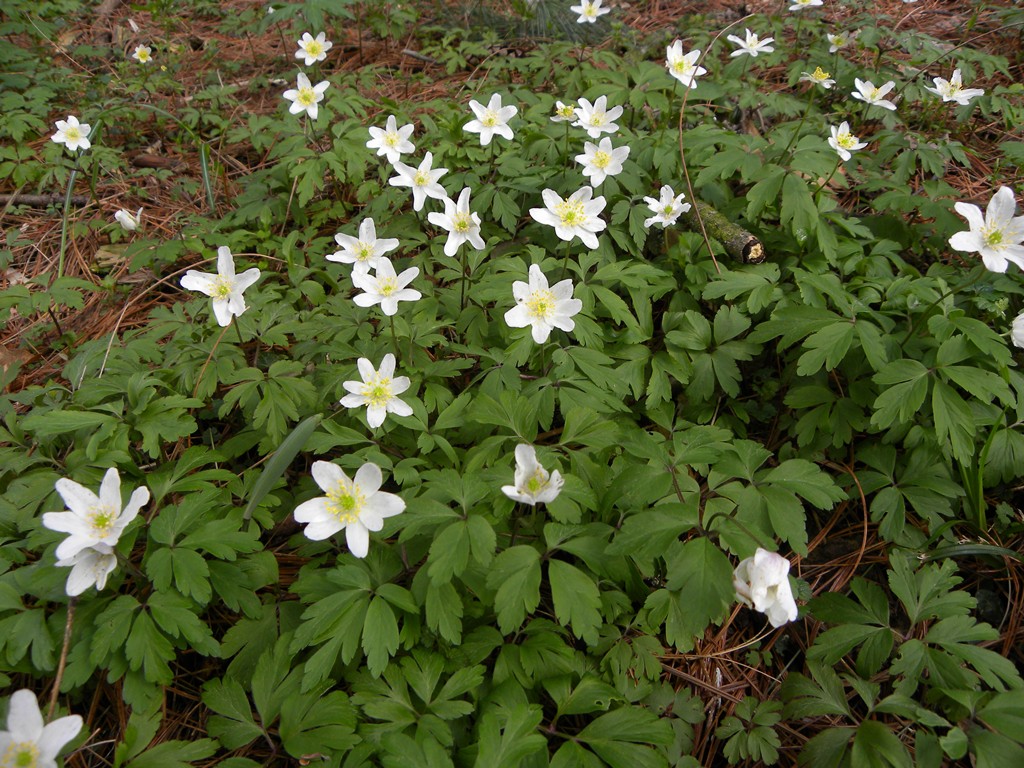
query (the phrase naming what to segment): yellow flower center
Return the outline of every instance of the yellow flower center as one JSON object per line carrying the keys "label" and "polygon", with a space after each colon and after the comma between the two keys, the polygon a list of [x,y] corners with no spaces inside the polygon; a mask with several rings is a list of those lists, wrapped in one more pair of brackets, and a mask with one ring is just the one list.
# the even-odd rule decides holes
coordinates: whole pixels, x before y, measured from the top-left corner
{"label": "yellow flower center", "polygon": [[526,301],[527,310],[532,318],[543,320],[549,318],[554,312],[555,300],[554,296],[550,291],[542,289],[534,292]]}
{"label": "yellow flower center", "polygon": [[984,228],[982,230],[985,245],[996,246],[1003,244],[1003,240],[1004,234],[1002,230],[994,228],[990,229]]}
{"label": "yellow flower center", "polygon": [[316,103],[317,100],[315,91],[310,87],[303,87],[297,90],[299,90],[297,98],[298,103],[304,107],[308,107]]}
{"label": "yellow flower center", "polygon": [[66,140],[74,142],[79,141],[82,137],[81,130],[76,126],[70,126],[65,129],[64,133]]}
{"label": "yellow flower center", "polygon": [[358,261],[366,261],[372,258],[374,253],[374,246],[364,241],[358,241],[356,248],[356,257]]}
{"label": "yellow flower center", "polygon": [[398,287],[397,278],[385,277],[378,280],[378,287],[379,293],[383,296],[390,296]]}
{"label": "yellow flower center", "polygon": [[595,126],[600,126],[604,125],[606,121],[606,117],[604,112],[595,112],[591,114],[590,121],[590,125]]}
{"label": "yellow flower center", "polygon": [[138,51],[137,54],[138,61],[141,63],[145,63],[149,61],[151,57],[150,52],[148,49],[143,48]]}
{"label": "yellow flower center", "polygon": [[816,82],[821,82],[829,78],[830,73],[823,71],[820,67],[816,67],[812,77]]}
{"label": "yellow flower center", "polygon": [[472,226],[472,213],[456,213],[452,218],[452,222],[453,230],[459,233],[464,233],[469,232]]}
{"label": "yellow flower center", "polygon": [[112,531],[115,522],[118,516],[118,511],[108,507],[99,506],[89,509],[89,521],[95,535],[101,537],[105,537]]}
{"label": "yellow flower center", "polygon": [[393,131],[385,133],[384,142],[388,147],[395,147],[399,141],[400,137],[398,133]]}
{"label": "yellow flower center", "polygon": [[555,206],[555,212],[560,218],[562,225],[571,227],[581,225],[585,220],[584,206],[582,202],[576,201],[570,199],[562,202]]}
{"label": "yellow flower center", "polygon": [[486,110],[482,119],[481,120],[481,124],[486,127],[495,127],[499,122],[498,116],[496,112],[490,109]]}
{"label": "yellow flower center", "polygon": [[674,211],[674,205],[670,204],[666,204],[663,209],[663,213],[666,215],[671,215]]}
{"label": "yellow flower center", "polygon": [[1,764],[6,767],[11,765],[11,768],[35,768],[38,764],[39,750],[38,745],[34,742],[12,742],[4,753]]}
{"label": "yellow flower center", "polygon": [[386,378],[378,376],[374,376],[370,381],[365,383],[363,387],[362,396],[368,401],[368,405],[372,407],[386,407],[387,403],[393,398],[390,376]]}
{"label": "yellow flower center", "polygon": [[869,97],[872,101],[876,101],[880,99],[882,95],[880,88],[876,87],[871,90]]}
{"label": "yellow flower center", "polygon": [[856,138],[848,132],[842,132],[837,135],[836,140],[837,144],[844,149],[853,149],[856,142]]}
{"label": "yellow flower center", "polygon": [[567,119],[573,117],[575,113],[575,109],[573,105],[564,105],[556,109],[556,114],[561,117]]}
{"label": "yellow flower center", "polygon": [[417,171],[413,178],[415,186],[425,186],[430,183],[430,179],[429,174],[423,171]]}
{"label": "yellow flower center", "polygon": [[672,66],[673,71],[682,74],[686,74],[693,70],[694,68],[690,61],[685,58],[681,58],[674,62]]}
{"label": "yellow flower center", "polygon": [[324,45],[315,39],[305,43],[305,50],[310,56],[319,57],[324,51]]}
{"label": "yellow flower center", "polygon": [[227,278],[218,276],[215,280],[212,289],[211,297],[214,299],[219,299],[224,300],[230,298],[232,291],[232,281]]}
{"label": "yellow flower center", "polygon": [[609,153],[599,150],[593,156],[591,161],[593,166],[599,169],[603,169],[608,166],[611,160],[611,156]]}
{"label": "yellow flower center", "polygon": [[349,524],[357,521],[366,501],[366,497],[356,484],[346,485],[342,483],[332,491],[327,494],[327,510],[342,523]]}
{"label": "yellow flower center", "polygon": [[531,495],[535,496],[547,487],[548,483],[547,474],[544,469],[538,466],[526,483],[526,491]]}

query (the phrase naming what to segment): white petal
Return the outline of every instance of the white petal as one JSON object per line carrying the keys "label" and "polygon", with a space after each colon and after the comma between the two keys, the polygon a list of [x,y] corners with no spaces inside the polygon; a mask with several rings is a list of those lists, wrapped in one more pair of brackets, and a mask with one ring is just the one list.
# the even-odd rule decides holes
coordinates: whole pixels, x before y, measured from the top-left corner
{"label": "white petal", "polygon": [[44,727],[44,723],[35,694],[31,690],[23,689],[14,693],[10,698],[7,725],[7,729],[16,742],[38,742],[42,735]]}
{"label": "white petal", "polygon": [[93,492],[76,482],[66,478],[56,480],[55,486],[56,490],[71,511],[83,517],[88,513],[90,509],[100,505],[100,500]]}
{"label": "white petal", "polygon": [[362,465],[356,472],[354,480],[360,491],[368,497],[376,493],[379,489],[383,481],[382,473],[380,467],[370,461]]}
{"label": "white petal", "polygon": [[337,465],[327,461],[318,460],[314,462],[311,468],[311,473],[314,480],[321,489],[327,493],[335,492],[340,486],[349,484],[349,478],[342,468]]}
{"label": "white petal", "polygon": [[366,527],[357,521],[346,526],[346,541],[349,549],[353,555],[359,558],[363,558],[368,554],[369,538],[369,534]]}

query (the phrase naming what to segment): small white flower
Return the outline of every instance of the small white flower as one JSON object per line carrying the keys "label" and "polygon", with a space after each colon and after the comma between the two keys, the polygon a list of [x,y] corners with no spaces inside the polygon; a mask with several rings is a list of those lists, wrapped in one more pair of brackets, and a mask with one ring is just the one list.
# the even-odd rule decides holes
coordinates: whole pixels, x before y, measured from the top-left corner
{"label": "small white flower", "polygon": [[654,216],[644,221],[644,227],[649,228],[654,224],[660,224],[663,229],[675,223],[680,215],[691,208],[691,204],[682,202],[685,197],[684,192],[676,196],[672,187],[668,185],[663,185],[660,190],[660,199],[648,197],[643,198]]}
{"label": "small white flower", "polygon": [[819,67],[817,67],[813,73],[803,72],[798,81],[806,81],[821,86],[826,89],[830,89],[834,85],[836,81],[830,78],[830,73],[824,71]]}
{"label": "small white flower", "polygon": [[226,326],[230,323],[233,315],[239,316],[245,312],[247,307],[242,293],[260,277],[259,268],[251,268],[240,275],[236,276],[232,254],[227,246],[219,246],[218,251],[218,272],[214,275],[189,269],[179,282],[185,289],[198,291],[212,298],[212,309],[219,325]]}
{"label": "small white flower", "polygon": [[595,187],[601,184],[607,177],[619,174],[623,169],[623,163],[630,153],[630,146],[613,148],[609,137],[605,137],[597,144],[585,142],[584,153],[576,156],[574,160],[584,166],[582,173]]}
{"label": "small white flower", "polygon": [[319,32],[315,38],[308,32],[305,32],[297,43],[299,46],[299,50],[295,52],[295,58],[300,59],[304,59],[303,66],[310,66],[316,62],[324,61],[329,50],[333,47],[333,43],[327,40],[324,32]]}
{"label": "small white flower", "polygon": [[792,11],[801,10],[807,7],[818,7],[823,5],[823,0],[789,0],[793,4],[789,6],[788,10]]}
{"label": "small white flower", "polygon": [[5,768],[56,768],[56,758],[65,744],[75,738],[81,729],[83,721],[79,715],[71,715],[60,718],[49,724],[45,724],[35,695],[31,690],[21,689],[10,695],[7,719],[7,730],[0,732],[0,764]]}
{"label": "small white flower", "polygon": [[1005,274],[1009,261],[1024,269],[1024,216],[1014,217],[1016,204],[1013,192],[1009,187],[1001,186],[991,199],[983,218],[979,206],[962,202],[955,203],[954,209],[969,222],[970,230],[956,233],[949,240],[950,246],[959,251],[980,253],[987,270]]}
{"label": "small white flower", "polygon": [[480,142],[482,146],[488,146],[495,134],[510,140],[514,137],[512,129],[507,124],[510,119],[518,113],[518,107],[511,105],[502,107],[502,100],[500,94],[492,94],[486,107],[474,100],[469,101],[469,105],[476,118],[464,126],[465,131],[480,134]]}
{"label": "small white flower", "polygon": [[467,187],[462,190],[456,203],[449,198],[445,198],[444,203],[445,209],[444,213],[434,212],[429,213],[427,217],[429,222],[449,232],[444,248],[445,255],[450,257],[455,255],[460,246],[467,242],[476,250],[480,250],[485,247],[485,243],[480,235],[481,221],[479,215],[470,211],[470,198],[471,190]]}
{"label": "small white flower", "polygon": [[738,49],[730,53],[730,57],[737,57],[746,54],[756,58],[759,53],[770,53],[774,51],[774,47],[771,44],[775,39],[770,37],[761,40],[757,34],[745,28],[745,39],[742,39],[735,35],[728,35],[727,40],[739,46]]}
{"label": "small white flower", "polygon": [[313,86],[306,74],[300,72],[297,77],[297,88],[286,90],[282,97],[292,102],[289,108],[290,114],[299,114],[305,111],[310,118],[315,120],[318,115],[318,103],[323,100],[325,91],[329,86],[329,82],[325,80]]}
{"label": "small white flower", "polygon": [[1012,323],[1011,336],[1012,343],[1019,348],[1024,348],[1024,312],[1015,318]]}
{"label": "small white flower", "polygon": [[370,126],[369,131],[371,138],[366,144],[367,148],[376,149],[378,156],[385,155],[388,162],[393,164],[400,160],[402,154],[413,152],[416,148],[408,138],[414,133],[414,124],[407,124],[399,129],[395,115],[390,115],[387,119],[385,129]]}
{"label": "small white flower", "polygon": [[448,172],[447,168],[432,169],[433,156],[431,152],[427,152],[424,159],[418,168],[414,168],[401,162],[394,162],[394,168],[398,175],[389,179],[389,183],[393,186],[403,186],[412,188],[415,212],[421,210],[427,197],[442,200],[449,197],[438,179]]}
{"label": "small white flower", "polygon": [[513,485],[503,486],[501,490],[507,496],[515,501],[534,506],[539,503],[550,503],[558,496],[565,481],[557,469],[549,474],[537,461],[535,447],[528,444],[518,444],[515,450],[516,466]]}
{"label": "small white flower", "polygon": [[572,297],[573,290],[572,280],[568,279],[562,280],[549,288],[548,281],[538,265],[534,264],[529,268],[529,282],[517,281],[513,282],[513,295],[517,303],[515,307],[507,311],[504,316],[505,321],[511,328],[521,328],[530,325],[533,339],[538,344],[546,342],[553,328],[557,328],[570,332],[575,328],[575,322],[570,318],[582,310],[582,301]]}
{"label": "small white flower", "polygon": [[143,45],[138,45],[131,56],[141,64],[146,64],[152,62],[152,50],[149,46]]}
{"label": "small white flower", "polygon": [[853,98],[864,102],[869,105],[875,105],[893,111],[897,109],[896,105],[892,102],[883,98],[885,95],[895,87],[895,81],[889,81],[879,87],[875,87],[871,81],[865,81],[855,78],[855,85],[857,90],[851,93]]}
{"label": "small white flower", "polygon": [[369,462],[363,464],[356,472],[352,481],[338,465],[324,461],[315,461],[311,469],[312,478],[327,495],[303,502],[293,512],[294,520],[306,524],[303,533],[311,540],[323,540],[344,528],[348,548],[355,557],[363,558],[368,554],[369,531],[379,532],[383,527],[384,519],[398,515],[405,510],[405,502],[397,495],[379,490],[384,480],[379,466]]}
{"label": "small white flower", "polygon": [[70,116],[65,120],[58,120],[55,124],[57,131],[52,135],[51,140],[56,143],[65,145],[69,151],[74,152],[79,149],[86,150],[90,148],[91,144],[88,137],[92,127],[88,124],[80,123],[77,117]]}
{"label": "small white flower", "polygon": [[556,101],[554,114],[549,118],[553,122],[564,122],[576,120],[576,107],[573,103],[565,104],[560,101]]}
{"label": "small white flower", "polygon": [[859,141],[858,137],[851,134],[848,122],[844,121],[838,127],[834,126],[830,126],[831,137],[828,140],[829,145],[835,150],[843,161],[849,161],[852,156],[852,152],[866,147],[867,143]]}
{"label": "small white flower", "polygon": [[610,9],[602,7],[603,0],[581,0],[581,5],[571,6],[570,10],[578,14],[577,23],[595,23],[598,17],[605,14],[610,13]]}
{"label": "small white flower", "polygon": [[392,238],[377,238],[373,218],[363,219],[359,225],[359,238],[339,233],[334,236],[338,245],[342,246],[342,250],[326,256],[327,260],[336,262],[353,264],[353,274],[357,272],[367,272],[371,269],[376,269],[381,259],[388,253],[396,249],[400,243],[398,239]]}
{"label": "small white flower", "polygon": [[119,225],[126,231],[134,231],[138,229],[141,223],[141,219],[143,208],[140,207],[135,215],[126,209],[120,209],[114,214],[114,218]]}
{"label": "small white flower", "polygon": [[681,40],[676,40],[667,50],[666,65],[670,74],[686,86],[692,89],[697,85],[696,78],[706,74],[707,70],[703,67],[696,64],[701,54],[700,48],[683,55]]}
{"label": "small white flower", "polygon": [[420,272],[416,266],[405,270],[400,274],[396,274],[394,267],[388,258],[380,257],[377,262],[376,275],[372,275],[365,271],[358,272],[354,270],[351,278],[354,286],[364,292],[353,297],[353,301],[360,307],[369,307],[379,303],[384,315],[391,316],[397,314],[399,301],[415,301],[422,297],[420,292],[406,287]]}
{"label": "small white flower", "polygon": [[116,468],[109,468],[100,485],[99,496],[78,483],[64,477],[56,481],[55,487],[69,511],[45,513],[42,517],[42,525],[50,530],[68,533],[68,537],[58,545],[55,553],[58,560],[65,560],[73,557],[87,548],[91,548],[103,554],[110,554],[124,530],[149,500],[149,490],[144,486],[133,491],[127,505],[122,507],[119,475]]}
{"label": "small white flower", "polygon": [[830,33],[825,34],[830,45],[829,52],[834,53],[850,44],[856,39],[859,34],[859,30],[847,33],[843,32],[838,32],[834,34]]}
{"label": "small white flower", "polygon": [[411,383],[407,376],[393,377],[397,360],[391,352],[383,357],[379,370],[375,370],[367,358],[359,358],[356,363],[362,381],[351,380],[343,382],[343,386],[349,393],[342,398],[340,404],[348,408],[367,407],[367,421],[369,426],[374,429],[383,423],[388,412],[405,417],[413,414],[411,406],[395,396],[408,390]]}
{"label": "small white flower", "polygon": [[606,204],[605,198],[601,196],[592,199],[593,187],[585,186],[564,200],[552,189],[544,189],[541,196],[547,208],[531,208],[530,216],[539,223],[554,227],[556,234],[561,240],[569,241],[578,236],[587,248],[594,249],[598,247],[597,232],[603,231],[607,225],[598,215],[602,212]]}
{"label": "small white flower", "polygon": [[925,89],[942,97],[943,102],[955,102],[961,105],[967,105],[971,99],[984,94],[984,89],[964,89],[962,84],[961,73],[960,69],[955,69],[949,81],[939,77],[933,78],[935,88],[924,86]]}
{"label": "small white flower", "polygon": [[779,627],[797,618],[798,610],[792,592],[788,577],[790,563],[786,558],[758,547],[754,556],[742,560],[735,570],[733,584],[739,601],[743,604],[767,615],[772,627]]}
{"label": "small white flower", "polygon": [[56,565],[60,567],[72,567],[66,583],[66,592],[68,596],[78,596],[94,585],[98,592],[104,588],[109,574],[117,567],[117,556],[113,553],[105,553],[89,546],[72,556],[57,561]]}
{"label": "small white flower", "polygon": [[607,96],[601,96],[592,103],[584,98],[579,99],[579,105],[574,109],[577,119],[572,125],[578,127],[583,127],[591,138],[599,138],[602,133],[614,133],[618,130],[618,126],[614,121],[622,115],[624,107],[618,106],[607,110]]}

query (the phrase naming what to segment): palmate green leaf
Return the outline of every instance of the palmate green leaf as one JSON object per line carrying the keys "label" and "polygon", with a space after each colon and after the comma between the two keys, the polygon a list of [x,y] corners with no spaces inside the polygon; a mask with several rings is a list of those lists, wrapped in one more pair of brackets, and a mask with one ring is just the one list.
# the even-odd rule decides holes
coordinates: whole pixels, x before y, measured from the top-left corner
{"label": "palmate green leaf", "polygon": [[810,376],[823,368],[828,371],[834,370],[844,359],[855,337],[855,326],[853,322],[844,319],[824,326],[806,338],[802,347],[807,350],[799,358],[797,366],[797,374],[801,376]]}
{"label": "palmate green leaf", "polygon": [[970,464],[975,451],[975,423],[969,406],[953,388],[941,381],[935,381],[932,391],[932,413],[935,425],[936,436],[940,441],[947,440],[954,457],[963,464]]}
{"label": "palmate green leaf", "polygon": [[878,385],[881,391],[873,405],[874,412],[871,419],[872,426],[882,429],[886,429],[895,423],[904,424],[911,422],[923,405],[928,392],[929,374],[928,369],[919,361],[911,359],[901,359],[889,363],[877,374],[873,377],[873,381]]}
{"label": "palmate green leaf", "polygon": [[574,566],[561,560],[551,559],[548,564],[548,575],[556,617],[563,626],[570,627],[575,635],[591,645],[596,645],[598,638],[598,630],[602,623],[600,592],[592,577],[588,576]]}
{"label": "palmate green leaf", "polygon": [[702,297],[707,300],[724,298],[731,301],[746,294],[746,310],[751,313],[756,313],[773,305],[781,294],[778,284],[780,273],[779,267],[772,263],[758,265],[749,265],[740,270],[731,270],[723,267],[722,273],[708,283],[702,290]]}
{"label": "palmate green leaf", "polygon": [[445,747],[423,729],[418,731],[415,739],[404,733],[392,733],[385,736],[381,742],[386,752],[381,758],[383,768],[452,768],[454,764]]}
{"label": "palmate green leaf", "polygon": [[495,605],[499,629],[505,634],[512,632],[520,627],[528,614],[536,608],[540,601],[540,593],[539,589],[541,580],[540,555],[533,547],[525,545],[516,545],[502,552],[495,558],[487,577],[487,587],[496,590]]}
{"label": "palmate green leaf", "polygon": [[907,749],[887,724],[874,720],[864,720],[857,729],[851,749],[851,768],[912,768],[913,762]]}
{"label": "palmate green leaf", "polygon": [[210,739],[201,739],[193,741],[183,741],[175,740],[162,742],[150,748],[127,764],[126,768],[189,768],[194,761],[204,760],[213,755],[217,747],[216,741]]}
{"label": "palmate green leaf", "polygon": [[366,656],[367,668],[375,677],[382,673],[390,658],[398,650],[399,636],[397,621],[391,607],[383,597],[375,596],[370,602],[365,617],[362,635],[362,647]]}
{"label": "palmate green leaf", "polygon": [[809,766],[813,768],[840,768],[848,752],[849,745],[853,732],[851,728],[829,728],[812,737],[805,745],[798,757],[798,764],[802,766]]}
{"label": "palmate green leaf", "polygon": [[123,648],[131,670],[141,670],[147,681],[161,685],[169,685],[173,679],[173,674],[168,663],[176,657],[172,644],[157,627],[146,611],[139,611],[136,616]]}
{"label": "palmate green leaf", "polygon": [[491,709],[484,712],[477,725],[478,750],[474,768],[520,768],[527,757],[545,749],[548,740],[537,730],[542,720],[543,713],[539,705],[524,703],[509,709]]}
{"label": "palmate green leaf", "polygon": [[813,462],[803,459],[788,459],[768,471],[758,482],[765,482],[798,495],[817,508],[824,510],[830,509],[836,503],[847,496],[835,483],[829,475]]}
{"label": "palmate green leaf", "polygon": [[215,679],[207,682],[203,690],[203,702],[209,709],[217,714],[210,716],[207,721],[207,732],[221,743],[226,749],[237,749],[262,736],[265,732],[254,720],[246,692],[238,682],[230,679]]}
{"label": "palmate green leaf", "polygon": [[264,728],[269,728],[277,721],[287,700],[299,693],[303,678],[302,666],[293,666],[294,657],[289,650],[290,638],[286,633],[261,655],[252,676],[252,698]]}
{"label": "palmate green leaf", "polygon": [[723,620],[735,598],[735,592],[732,583],[733,567],[723,552],[704,536],[675,547],[666,556],[668,563],[667,596],[675,606],[673,613],[665,613],[666,605],[658,613],[658,620],[666,622],[666,638],[681,652],[693,647],[694,638],[703,633],[709,624]]}
{"label": "palmate green leaf", "polygon": [[170,593],[154,592],[146,603],[154,620],[164,632],[173,637],[183,637],[193,649],[205,656],[220,657],[220,646],[213,637],[208,625],[193,612],[190,601]]}
{"label": "palmate green leaf", "polygon": [[789,673],[783,683],[780,693],[784,703],[783,717],[788,718],[818,717],[825,715],[851,715],[842,682],[838,675],[829,667],[817,662],[807,661],[812,678],[807,677],[799,673]]}
{"label": "palmate green leaf", "polygon": [[1010,691],[997,693],[977,712],[978,719],[995,730],[1017,742],[1024,743],[1024,690],[1019,689]]}
{"label": "palmate green leaf", "polygon": [[575,737],[584,743],[611,768],[659,768],[668,764],[662,752],[647,745],[666,746],[672,743],[673,733],[668,721],[660,718],[647,709],[633,706],[625,706],[602,715],[593,721]]}
{"label": "palmate green leaf", "polygon": [[295,758],[301,758],[306,755],[321,753],[329,755],[349,750],[361,740],[355,733],[357,719],[355,710],[346,694],[340,691],[332,691],[321,697],[312,693],[293,694],[285,700],[281,709],[280,726],[280,736],[286,751]]}
{"label": "palmate green leaf", "polygon": [[427,585],[425,606],[427,626],[453,645],[460,645],[462,630],[462,618],[464,614],[464,605],[458,592],[450,582],[438,584],[431,582]]}

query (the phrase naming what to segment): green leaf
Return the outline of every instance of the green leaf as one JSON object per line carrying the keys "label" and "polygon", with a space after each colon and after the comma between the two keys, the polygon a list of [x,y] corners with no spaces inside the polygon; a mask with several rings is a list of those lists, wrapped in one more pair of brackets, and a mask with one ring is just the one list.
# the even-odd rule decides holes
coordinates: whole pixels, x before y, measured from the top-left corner
{"label": "green leaf", "polygon": [[398,625],[394,614],[389,604],[384,598],[377,596],[372,599],[367,610],[362,635],[362,647],[366,656],[368,670],[375,678],[382,673],[390,658],[397,652],[399,641]]}
{"label": "green leaf", "polygon": [[281,443],[267,462],[251,491],[249,500],[243,513],[243,520],[250,520],[254,511],[277,483],[323,419],[322,414],[316,414],[307,418],[295,427]]}
{"label": "green leaf", "polygon": [[211,739],[201,739],[193,741],[181,741],[175,740],[163,742],[151,748],[131,761],[126,768],[188,768],[193,761],[204,760],[214,754],[217,748],[216,742]]}
{"label": "green leaf", "polygon": [[602,624],[600,592],[592,577],[588,576],[574,566],[560,560],[551,559],[548,564],[548,575],[556,616],[562,625],[570,627],[575,635],[591,645],[596,645],[598,638],[598,629]]}
{"label": "green leaf", "polygon": [[495,591],[495,606],[499,628],[505,634],[511,633],[520,627],[528,614],[535,610],[540,601],[540,585],[541,579],[540,556],[535,548],[525,545],[517,545],[502,552],[495,558],[487,577],[487,586]]}
{"label": "green leaf", "polygon": [[875,426],[884,429],[897,422],[902,424],[909,423],[921,408],[927,395],[929,375],[926,367],[916,360],[902,359],[887,364],[873,379],[881,391],[873,404],[874,412],[871,422]]}
{"label": "green leaf", "polygon": [[732,583],[733,567],[726,555],[706,537],[700,537],[678,547],[668,563],[668,580],[667,587],[678,607],[678,625],[674,627],[669,640],[680,650],[688,650],[693,647],[693,639],[703,634],[710,623],[723,621],[735,599],[735,591]]}
{"label": "green leaf", "polygon": [[203,703],[216,713],[207,719],[207,733],[216,739],[227,749],[238,749],[263,735],[263,729],[255,723],[247,696],[244,689],[237,681],[227,678],[210,680],[203,688]]}
{"label": "green leaf", "polygon": [[545,749],[548,740],[538,731],[543,715],[539,705],[523,703],[511,709],[487,710],[480,719],[478,726],[478,752],[473,768],[519,768],[527,757]]}
{"label": "green leaf", "polygon": [[579,733],[576,738],[587,745],[612,768],[659,768],[668,764],[661,752],[653,749],[647,745],[667,746],[672,743],[673,733],[668,721],[660,718],[647,709],[633,706],[626,706],[601,715]]}
{"label": "green leaf", "polygon": [[873,720],[865,720],[857,729],[851,752],[851,768],[913,768],[913,762],[908,752],[899,739],[886,724]]}
{"label": "green leaf", "polygon": [[348,750],[360,742],[359,737],[355,735],[356,713],[346,694],[340,691],[333,691],[322,697],[309,694],[294,694],[286,699],[281,709],[280,736],[286,751],[295,758],[302,758],[307,755],[322,753],[327,755]]}
{"label": "green leaf", "polygon": [[131,669],[142,671],[146,681],[168,686],[174,678],[168,662],[175,658],[173,646],[156,626],[147,612],[141,611],[136,616],[126,642],[124,650]]}

